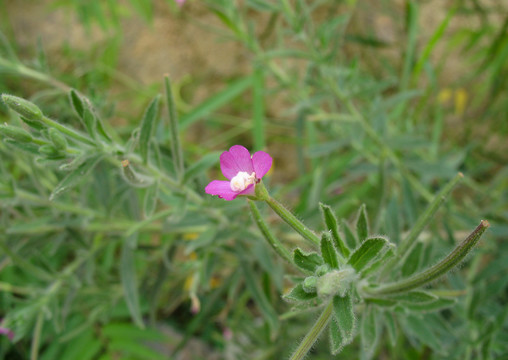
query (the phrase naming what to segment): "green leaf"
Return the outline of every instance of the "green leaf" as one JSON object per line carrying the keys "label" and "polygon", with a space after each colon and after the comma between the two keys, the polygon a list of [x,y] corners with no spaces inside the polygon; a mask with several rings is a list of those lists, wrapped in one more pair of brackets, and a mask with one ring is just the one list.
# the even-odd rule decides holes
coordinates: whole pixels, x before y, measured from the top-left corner
{"label": "green leaf", "polygon": [[231,83],[227,88],[207,99],[181,118],[181,128],[184,129],[196,121],[208,115],[223,106],[230,103],[235,98],[252,86],[253,77],[243,77]]}
{"label": "green leaf", "polygon": [[157,118],[158,112],[158,106],[160,97],[159,95],[154,98],[145,111],[141,124],[139,136],[139,148],[140,154],[144,163],[147,163],[148,157],[148,152],[150,140],[151,139]]}
{"label": "green leaf", "polygon": [[[122,248],[120,266],[120,275],[126,303],[127,303],[132,319],[137,326],[144,328],[139,302],[139,298],[134,255],[134,247],[129,244],[133,242],[128,239],[125,239]],[[137,237],[137,233],[130,236],[133,237]]]}
{"label": "green leaf", "polygon": [[324,264],[323,258],[317,253],[313,252],[306,254],[300,249],[296,248],[293,253],[294,263],[301,268],[310,272],[314,272],[317,267]]}
{"label": "green leaf", "polygon": [[373,304],[382,307],[392,307],[396,305],[397,305],[397,301],[395,300],[384,298],[364,298],[365,302],[369,304]]}
{"label": "green leaf", "polygon": [[69,99],[73,109],[79,117],[79,118],[83,119],[84,115],[84,107],[83,102],[81,98],[75,89],[71,89],[70,93],[69,94]]}
{"label": "green leaf", "polygon": [[248,289],[257,305],[267,321],[272,331],[272,333],[276,333],[278,330],[280,325],[277,313],[276,312],[263,290],[257,279],[259,278],[254,272],[249,262],[244,260],[245,261],[241,261],[241,267],[243,271],[246,284]]}
{"label": "green leaf", "polygon": [[363,204],[360,208],[358,213],[358,217],[356,223],[356,231],[359,242],[362,243],[368,237],[369,231],[368,219],[365,204]]}
{"label": "green leaf", "polygon": [[55,188],[50,196],[50,201],[61,195],[63,193],[71,189],[85,179],[86,177],[93,169],[99,162],[103,158],[103,154],[95,154],[85,159],[79,166],[78,166],[65,176],[59,184]]}
{"label": "green leaf", "polygon": [[384,320],[383,324],[384,324],[388,334],[388,337],[392,346],[395,346],[397,342],[398,336],[398,328],[396,324],[394,315],[390,312],[384,312]]}
{"label": "green leaf", "polygon": [[345,237],[345,241],[349,249],[355,249],[358,245],[359,244],[357,239],[353,232],[345,220],[341,220],[341,227],[343,230]]}
{"label": "green leaf", "polygon": [[202,157],[200,160],[199,160],[187,168],[184,175],[184,182],[187,182],[195,177],[200,174],[203,173],[218,163],[219,161],[220,152],[212,152]]}
{"label": "green leaf", "polygon": [[333,310],[334,318],[340,330],[342,337],[342,346],[347,345],[353,341],[356,324],[356,320],[354,312],[353,304],[352,295],[351,291],[348,291],[343,298],[339,295],[334,296],[333,301]]}
{"label": "green leaf", "polygon": [[422,252],[423,252],[423,248],[424,244],[422,242],[418,242],[413,248],[404,261],[402,265],[401,270],[402,277],[407,277],[411,275],[417,271],[420,265]]}
{"label": "green leaf", "polygon": [[336,251],[332,243],[331,235],[327,232],[326,232],[322,234],[321,243],[321,254],[324,261],[326,263],[332,268],[337,269],[339,268]]}
{"label": "green leaf", "polygon": [[407,303],[403,304],[404,308],[414,311],[425,312],[432,312],[437,311],[454,306],[457,302],[457,299],[443,298],[439,298],[430,302],[424,303]]}
{"label": "green leaf", "polygon": [[389,242],[383,237],[376,237],[374,238],[370,238],[364,241],[361,246],[354,251],[349,258],[348,262],[355,270],[359,272],[365,268],[366,268],[369,263],[374,260],[377,256],[381,254],[384,249],[388,246]]}
{"label": "green leaf", "polygon": [[147,218],[151,216],[155,210],[158,198],[159,186],[159,182],[155,181],[152,185],[148,187],[145,193],[143,203],[143,211],[145,218]]}
{"label": "green leaf", "polygon": [[431,302],[437,299],[437,296],[434,295],[428,292],[417,290],[413,290],[415,291],[410,291],[406,293],[391,296],[388,298],[407,303],[419,303],[417,304],[427,303]]}
{"label": "green leaf", "polygon": [[38,155],[39,153],[39,146],[36,145],[32,143],[23,143],[13,139],[7,138],[2,140],[4,141],[3,142],[8,145],[12,147],[16,148],[22,151],[30,154],[34,154]]}
{"label": "green leaf", "polygon": [[315,292],[308,292],[304,290],[302,283],[300,283],[294,287],[290,292],[282,296],[284,297],[282,298],[289,302],[296,302],[309,301],[317,298],[317,293]]}
{"label": "green leaf", "polygon": [[372,306],[367,306],[365,309],[360,326],[360,335],[362,348],[361,349],[365,359],[371,359],[374,354],[379,341],[379,337],[380,333],[378,324],[376,320],[377,314],[376,309]]}
{"label": "green leaf", "polygon": [[382,269],[389,261],[395,257],[395,246],[392,242],[387,245],[389,246],[387,250],[383,255],[376,258],[367,268],[362,271],[362,274],[366,277],[372,274],[379,274],[378,270]]}
{"label": "green leaf", "polygon": [[94,110],[87,106],[83,109],[83,114],[82,121],[86,129],[90,136],[94,139],[96,139],[96,134],[97,124],[96,117],[93,111]]}
{"label": "green leaf", "polygon": [[153,178],[147,175],[141,174],[135,171],[128,160],[124,160],[121,164],[121,174],[123,179],[129,184],[134,187],[144,188],[149,186],[153,184],[154,180]]}
{"label": "green leaf", "polygon": [[424,344],[428,345],[428,346],[437,351],[442,351],[443,347],[440,341],[433,328],[431,328],[425,320],[421,318],[414,316],[410,315],[406,317],[404,322],[406,330],[412,335],[414,336]]}
{"label": "green leaf", "polygon": [[333,211],[330,206],[320,203],[320,207],[326,228],[330,231],[336,249],[340,252],[343,257],[347,258],[351,252],[343,240],[339,232],[337,219]]}
{"label": "green leaf", "polygon": [[342,335],[341,333],[338,325],[334,319],[333,318],[330,322],[329,332],[330,336],[330,343],[331,351],[332,355],[336,355],[341,352],[344,346],[343,341]]}

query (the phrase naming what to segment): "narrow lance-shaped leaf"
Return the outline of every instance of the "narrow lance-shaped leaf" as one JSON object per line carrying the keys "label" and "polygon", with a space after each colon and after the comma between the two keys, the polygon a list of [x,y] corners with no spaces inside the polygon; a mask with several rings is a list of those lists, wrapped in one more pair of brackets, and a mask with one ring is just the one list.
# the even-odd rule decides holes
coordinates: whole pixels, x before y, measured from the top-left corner
{"label": "narrow lance-shaped leaf", "polygon": [[294,288],[290,290],[290,292],[284,295],[283,294],[283,298],[289,302],[294,302],[309,301],[317,298],[317,293],[315,292],[309,292],[304,290],[302,283],[297,284]]}
{"label": "narrow lance-shaped leaf", "polygon": [[168,109],[169,121],[170,125],[171,145],[173,162],[175,167],[176,171],[180,178],[183,176],[184,170],[184,164],[183,151],[180,140],[179,131],[179,123],[176,108],[173,97],[172,92],[170,81],[168,75],[165,78],[165,84],[166,98]]}
{"label": "narrow lance-shaped leaf", "polygon": [[339,267],[338,261],[337,258],[337,254],[332,242],[330,234],[328,232],[324,232],[322,236],[321,241],[321,252],[324,262],[328,264],[331,268],[338,269]]}
{"label": "narrow lance-shaped leaf", "polygon": [[367,359],[371,359],[373,356],[379,341],[379,336],[380,334],[379,327],[376,320],[377,314],[376,309],[372,306],[367,306],[363,314],[362,319],[360,326],[360,335],[362,348],[363,358]]}
{"label": "narrow lance-shaped leaf", "polygon": [[336,321],[332,319],[330,323],[329,329],[330,339],[330,343],[331,351],[332,355],[336,355],[340,353],[342,350],[344,346],[344,341],[338,325]]}
{"label": "narrow lance-shaped leaf", "polygon": [[135,171],[128,160],[126,159],[121,162],[121,174],[123,179],[129,184],[134,187],[141,187],[139,188],[147,187],[153,184],[154,180],[153,178],[147,175],[141,174]]}
{"label": "narrow lance-shaped leaf", "polygon": [[293,253],[294,263],[301,268],[310,272],[314,272],[317,267],[324,264],[323,258],[318,254],[313,252],[306,254],[300,249],[296,248]]}
{"label": "narrow lance-shaped leaf", "polygon": [[384,312],[384,319],[383,323],[387,331],[388,335],[388,337],[392,346],[393,346],[397,343],[398,335],[398,329],[395,320],[394,315],[390,312]]}
{"label": "narrow lance-shaped leaf", "polygon": [[419,303],[417,304],[433,302],[438,297],[431,293],[424,291],[418,290],[410,291],[406,293],[398,294],[390,296],[390,298],[399,301],[407,303]]}
{"label": "narrow lance-shaped leaf", "polygon": [[156,96],[149,105],[144,113],[143,118],[141,124],[139,136],[139,146],[140,154],[142,158],[144,163],[146,163],[148,159],[148,152],[150,140],[151,139],[157,118],[158,110],[158,105],[160,96]]}
{"label": "narrow lance-shaped leaf", "polygon": [[407,277],[411,275],[417,271],[420,265],[423,249],[423,242],[418,242],[413,248],[404,260],[401,269],[402,277]]}
{"label": "narrow lance-shaped leaf", "polygon": [[379,237],[371,238],[364,241],[361,246],[354,251],[349,258],[348,263],[357,271],[361,271],[383,251],[388,244],[387,238]]}
{"label": "narrow lance-shaped leaf", "polygon": [[370,265],[362,271],[363,276],[366,277],[371,274],[375,274],[379,275],[378,270],[382,269],[387,262],[391,259],[395,257],[395,246],[392,242],[388,244],[388,248],[384,253],[384,254],[378,257],[372,261]]}
{"label": "narrow lance-shaped leaf", "polygon": [[327,228],[330,232],[332,236],[333,241],[337,250],[341,253],[342,256],[346,258],[349,256],[350,252],[349,248],[347,246],[339,233],[338,228],[338,224],[337,219],[330,206],[320,203],[320,206],[325,224]]}
{"label": "narrow lance-shaped leaf", "polygon": [[437,311],[454,306],[457,302],[457,300],[452,298],[453,299],[447,298],[438,298],[433,301],[425,303],[406,303],[402,304],[403,307],[412,311],[425,312],[423,313]]}
{"label": "narrow lance-shaped leaf", "polygon": [[146,218],[150,217],[153,213],[155,209],[157,203],[159,188],[159,182],[157,181],[152,184],[152,185],[148,187],[145,193],[143,204],[143,210],[145,218]]}
{"label": "narrow lance-shaped leaf", "polygon": [[353,232],[345,220],[341,220],[341,229],[343,230],[345,237],[345,241],[349,249],[355,249],[358,245],[359,244]]}
{"label": "narrow lance-shaped leaf", "polygon": [[[134,248],[128,244],[132,241],[125,240],[122,246],[122,249],[120,267],[120,275],[126,301],[133,320],[138,327],[144,328],[144,324],[142,318],[139,303],[139,297],[137,285],[136,271],[134,257]],[[131,236],[137,236],[137,233]]]}
{"label": "narrow lance-shaped leaf", "polygon": [[351,291],[349,291],[342,297],[338,295],[334,296],[333,301],[333,310],[334,318],[342,335],[343,346],[348,344],[353,341],[356,324],[356,318],[354,312],[352,296]]}
{"label": "narrow lance-shaped leaf", "polygon": [[86,178],[86,177],[98,163],[102,159],[103,155],[101,154],[96,154],[86,159],[66,176],[62,180],[55,188],[50,196],[50,200],[52,200],[66,191],[77,185]]}
{"label": "narrow lance-shaped leaf", "polygon": [[368,237],[369,233],[369,228],[367,215],[365,203],[360,207],[356,224],[356,229],[358,240],[362,243]]}

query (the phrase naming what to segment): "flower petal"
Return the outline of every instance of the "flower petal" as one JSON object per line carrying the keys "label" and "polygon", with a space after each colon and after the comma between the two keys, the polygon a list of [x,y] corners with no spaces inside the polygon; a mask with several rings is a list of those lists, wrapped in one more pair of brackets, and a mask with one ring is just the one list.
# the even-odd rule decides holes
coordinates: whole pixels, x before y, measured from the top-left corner
{"label": "flower petal", "polygon": [[[214,180],[208,184],[205,188],[205,193],[212,195],[217,195],[222,198],[228,201],[234,200],[239,194],[239,193],[232,190],[229,181]],[[245,191],[249,188],[246,189]]]}
{"label": "flower petal", "polygon": [[260,179],[269,171],[272,165],[272,161],[273,161],[271,157],[268,153],[261,151],[257,151],[252,157],[253,168],[257,178]]}
{"label": "flower petal", "polygon": [[255,185],[253,184],[249,184],[246,189],[236,194],[239,195],[254,195],[255,193]]}
{"label": "flower petal", "polygon": [[241,171],[236,161],[232,154],[231,154],[227,151],[226,151],[221,154],[220,159],[220,164],[221,170],[223,174],[226,178],[230,180],[234,177]]}
{"label": "flower petal", "polygon": [[252,159],[249,150],[244,147],[240,145],[234,145],[229,149],[229,153],[233,156],[240,170],[246,172],[250,174],[254,171],[252,163]]}

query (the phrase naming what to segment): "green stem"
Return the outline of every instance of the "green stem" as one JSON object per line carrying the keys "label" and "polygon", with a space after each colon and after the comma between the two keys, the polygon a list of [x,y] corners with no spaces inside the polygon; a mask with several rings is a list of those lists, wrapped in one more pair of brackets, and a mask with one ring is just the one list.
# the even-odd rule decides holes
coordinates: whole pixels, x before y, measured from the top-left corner
{"label": "green stem", "polygon": [[282,244],[272,233],[263,219],[256,205],[252,200],[248,200],[251,212],[258,227],[268,242],[279,256],[280,256],[288,262],[296,267],[298,267],[294,263],[291,255],[289,252]]}
{"label": "green stem", "polygon": [[389,263],[384,266],[383,275],[391,271],[396,264],[400,262],[402,258],[404,258],[412,247],[420,234],[430,221],[440,207],[444,202],[449,194],[460,180],[465,176],[459,172],[434,198],[432,202],[428,206],[422,215],[418,219],[416,223],[411,230],[407,237],[403,239],[400,245],[396,256]]}
{"label": "green stem", "polygon": [[327,324],[330,319],[331,313],[332,315],[333,304],[334,303],[330,302],[325,309],[309,332],[302,341],[296,350],[291,356],[290,360],[300,360],[304,358],[307,354]]}
{"label": "green stem", "polygon": [[422,286],[431,282],[445,274],[461,262],[474,247],[477,243],[481,236],[490,225],[487,220],[482,220],[475,230],[445,258],[435,265],[422,272],[411,277],[397,282],[388,283],[375,288],[365,288],[364,291],[370,295],[387,295],[399,293],[411,290]]}
{"label": "green stem", "polygon": [[417,238],[446,199],[446,198],[459,181],[465,176],[459,172],[435,197],[413,227],[408,235],[401,243],[398,251],[400,256],[404,256],[410,249],[414,243]]}
{"label": "green stem", "polygon": [[45,116],[41,119],[45,124],[52,127],[56,129],[77,141],[83,143],[88,144],[86,145],[96,146],[96,143],[91,139],[74,130],[67,127]]}
{"label": "green stem", "polygon": [[311,242],[315,245],[320,246],[320,239],[313,231],[309,229],[301,222],[288,210],[285,207],[270,196],[264,199],[271,208],[287,223],[295,230],[306,239]]}
{"label": "green stem", "polygon": [[184,179],[183,178],[184,172],[184,166],[183,153],[180,141],[178,126],[178,120],[173,96],[170,81],[168,76],[166,74],[165,79],[165,87],[169,117],[170,127],[171,143],[172,155],[176,170],[180,180]]}
{"label": "green stem", "polygon": [[30,360],[37,360],[38,358],[38,351],[39,347],[42,328],[44,318],[44,314],[43,310],[41,310],[38,315],[36,321],[35,327],[32,340]]}

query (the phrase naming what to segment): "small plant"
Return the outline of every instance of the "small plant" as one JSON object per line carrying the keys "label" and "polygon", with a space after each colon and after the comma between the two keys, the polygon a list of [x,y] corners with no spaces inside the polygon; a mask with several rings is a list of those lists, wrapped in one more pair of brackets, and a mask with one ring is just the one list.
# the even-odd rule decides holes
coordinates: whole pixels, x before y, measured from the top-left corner
{"label": "small plant", "polygon": [[[326,230],[319,235],[307,227],[282,205],[270,196],[261,179],[271,167],[272,159],[267,153],[260,151],[251,156],[248,150],[237,144],[220,156],[221,173],[230,181],[213,181],[205,188],[206,192],[229,201],[239,196],[247,197],[251,211],[256,223],[266,239],[276,252],[303,275],[290,291],[283,298],[294,304],[294,311],[306,311],[320,308],[321,314],[311,329],[291,356],[291,360],[299,360],[305,357],[324,329],[328,326],[331,354],[337,354],[360,333],[362,358],[371,359],[375,353],[383,326],[394,343],[396,336],[395,317],[402,323],[415,312],[438,310],[455,305],[455,298],[446,295],[446,291],[420,290],[425,286],[449,272],[462,261],[475,246],[489,225],[487,221],[482,220],[475,230],[447,256],[436,264],[407,277],[402,270],[408,262],[414,261],[412,251],[418,236],[456,183],[464,176],[460,173],[437,195],[406,238],[397,246],[386,237],[370,234],[366,207],[362,206],[359,210],[354,232],[345,225],[343,235],[339,229],[339,223],[333,211],[328,205],[320,204],[323,220]],[[294,249],[292,255],[272,233],[260,214],[255,201],[264,201],[288,224],[317,250],[307,253],[298,248]],[[387,275],[401,272],[401,279],[390,280]],[[388,313],[385,309],[395,309]]]}

